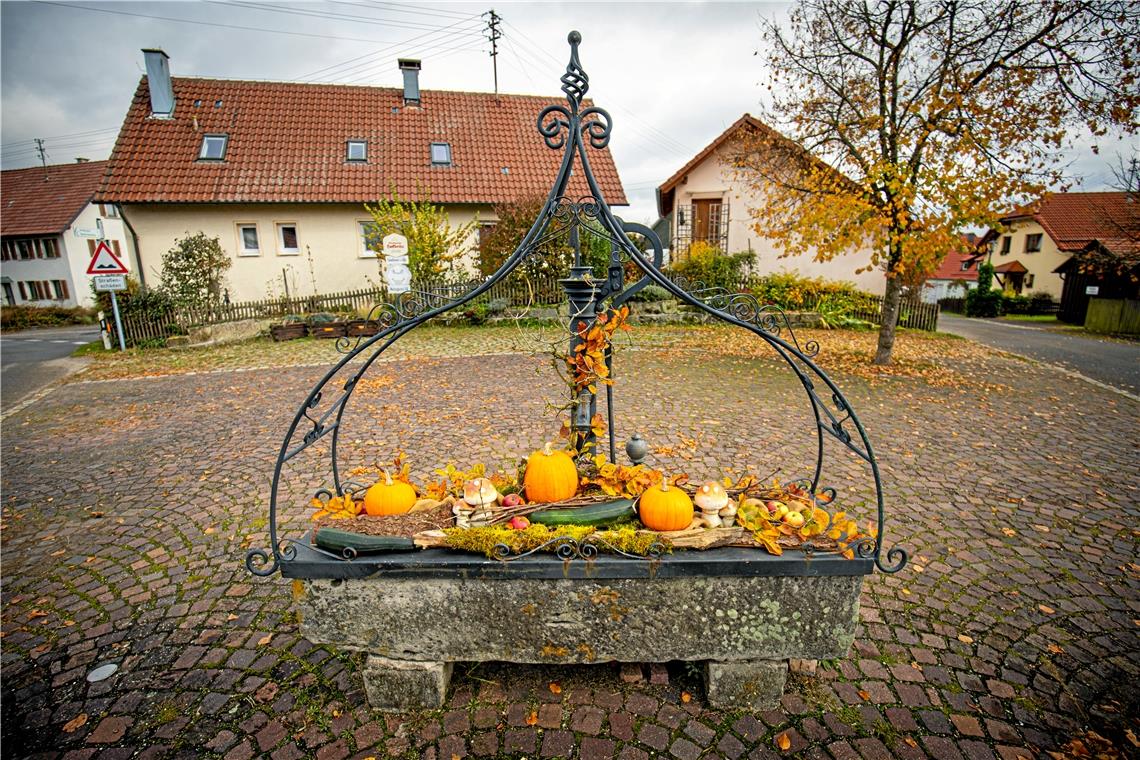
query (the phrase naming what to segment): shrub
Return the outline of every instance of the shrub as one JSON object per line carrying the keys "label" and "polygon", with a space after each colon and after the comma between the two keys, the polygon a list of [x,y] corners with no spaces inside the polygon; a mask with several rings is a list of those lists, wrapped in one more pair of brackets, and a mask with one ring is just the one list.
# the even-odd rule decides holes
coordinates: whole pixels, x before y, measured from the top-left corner
{"label": "shrub", "polygon": [[1054,298],[1049,293],[1035,293],[1030,297],[1029,314],[1048,314],[1056,311]]}
{"label": "shrub", "polygon": [[1002,312],[1002,292],[994,289],[983,289],[979,287],[971,291],[967,295],[965,304],[966,315],[971,317],[992,318],[1000,316]]}
{"label": "shrub", "polygon": [[35,327],[59,326],[94,323],[96,317],[95,310],[78,307],[5,306],[0,311],[0,329],[7,331],[15,331]]}
{"label": "shrub", "polygon": [[745,271],[754,262],[754,253],[745,251],[731,254],[726,254],[717,247],[698,241],[690,247],[687,257],[673,263],[669,268],[672,273],[679,275],[694,283],[703,283],[705,287],[722,288],[736,290],[744,278]]}
{"label": "shrub", "polygon": [[759,278],[751,284],[750,290],[761,303],[776,305],[785,310],[815,309],[826,300],[830,309],[838,309],[844,313],[849,313],[857,308],[868,309],[878,297],[860,290],[851,283],[826,280],[822,278],[806,278],[787,271]]}
{"label": "shrub", "polygon": [[653,284],[649,284],[640,291],[634,294],[629,300],[633,302],[658,302],[672,299],[673,295],[668,291],[660,286]]}
{"label": "shrub", "polygon": [[1002,292],[1001,297],[1001,310],[1002,314],[1030,314],[1030,299],[1026,296]]}

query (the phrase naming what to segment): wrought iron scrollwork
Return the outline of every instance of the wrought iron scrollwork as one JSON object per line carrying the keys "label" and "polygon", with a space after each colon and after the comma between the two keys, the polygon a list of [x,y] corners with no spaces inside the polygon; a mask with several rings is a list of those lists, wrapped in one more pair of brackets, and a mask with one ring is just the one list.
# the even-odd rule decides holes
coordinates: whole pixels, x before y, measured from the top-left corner
{"label": "wrought iron scrollwork", "polygon": [[[567,230],[603,236],[612,245],[608,271],[599,280],[585,279],[598,295],[593,305],[597,313],[619,306],[650,283],[664,289],[679,301],[724,323],[748,330],[767,343],[800,382],[809,401],[816,425],[817,451],[814,474],[807,482],[814,499],[823,494],[833,501],[836,492],[819,486],[825,459],[825,441],[835,441],[860,456],[869,467],[876,495],[877,532],[853,545],[857,556],[872,559],[879,571],[898,572],[907,562],[907,552],[897,546],[883,553],[884,505],[881,477],[871,443],[859,419],[839,388],[814,361],[820,349],[816,341],[799,342],[787,313],[772,304],[761,304],[752,293],[734,293],[665,273],[661,242],[649,227],[625,223],[613,215],[592,172],[587,147],[599,149],[607,147],[614,124],[608,112],[593,105],[582,108],[590,80],[579,60],[580,35],[576,31],[569,35],[570,58],[560,83],[567,102],[547,106],[538,115],[536,129],[548,147],[564,153],[542,211],[520,244],[490,277],[447,289],[421,289],[402,294],[372,308],[364,322],[375,335],[338,339],[336,343],[343,357],[323,376],[297,411],[280,448],[273,475],[269,507],[269,549],[254,548],[246,554],[246,569],[258,576],[270,575],[298,556],[294,540],[278,538],[277,509],[283,466],[318,441],[328,438],[334,486],[323,491],[324,497],[359,493],[363,485],[340,479],[338,456],[341,421],[359,381],[381,354],[408,332],[431,319],[474,301],[530,258],[542,254],[541,245]],[[624,557],[635,557],[597,540],[578,541],[561,536],[519,556],[504,545],[494,547],[495,557],[512,562],[548,548],[561,560],[594,559],[602,549]],[[587,193],[569,194],[570,175],[576,160],[581,166]],[[625,285],[625,266],[631,262],[642,274],[633,284]],[[649,241],[649,251],[640,250],[629,238],[634,231]],[[648,559],[659,558],[666,548],[659,544],[650,548]],[[341,388],[337,394],[325,393],[339,384]],[[338,560],[346,557],[321,552]]]}
{"label": "wrought iron scrollwork", "polygon": [[515,561],[541,552],[550,551],[557,558],[566,562],[579,559],[590,561],[595,560],[603,551],[631,559],[651,561],[658,559],[667,551],[667,547],[658,541],[650,544],[644,555],[640,555],[628,553],[597,537],[587,538],[580,541],[568,536],[558,536],[526,552],[516,553],[506,544],[500,543],[492,547],[492,558],[505,562]]}

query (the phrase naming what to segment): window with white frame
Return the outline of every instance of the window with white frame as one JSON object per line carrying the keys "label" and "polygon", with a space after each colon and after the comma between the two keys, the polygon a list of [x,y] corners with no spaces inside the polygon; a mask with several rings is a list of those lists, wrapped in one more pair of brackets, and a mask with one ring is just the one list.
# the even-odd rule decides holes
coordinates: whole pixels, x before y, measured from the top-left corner
{"label": "window with white frame", "polygon": [[294,223],[276,223],[277,235],[278,255],[298,255],[300,251],[297,225]]}
{"label": "window with white frame", "polygon": [[237,227],[239,248],[238,249],[240,256],[256,256],[260,254],[260,249],[258,229],[256,223],[239,223]]}
{"label": "window with white frame", "polygon": [[201,160],[214,160],[219,161],[224,160],[228,143],[228,135],[224,134],[207,134],[203,136],[199,158]]}
{"label": "window with white frame", "polygon": [[452,163],[452,156],[450,143],[442,142],[431,143],[431,163],[435,166],[450,166]]}
{"label": "window with white frame", "polygon": [[367,141],[363,140],[348,140],[346,144],[346,160],[350,162],[367,162]]}
{"label": "window with white frame", "polygon": [[379,255],[378,251],[382,245],[378,231],[374,221],[358,220],[357,224],[359,244],[358,249],[360,258],[377,258]]}

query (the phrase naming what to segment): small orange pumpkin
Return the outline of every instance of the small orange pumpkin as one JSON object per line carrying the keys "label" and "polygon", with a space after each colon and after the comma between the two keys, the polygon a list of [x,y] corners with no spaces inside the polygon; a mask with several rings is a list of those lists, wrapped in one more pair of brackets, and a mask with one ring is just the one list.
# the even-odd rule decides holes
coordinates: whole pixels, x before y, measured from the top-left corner
{"label": "small orange pumpkin", "polygon": [[551,444],[547,443],[542,450],[536,451],[528,458],[524,479],[524,489],[528,502],[545,503],[557,502],[572,498],[577,492],[579,480],[576,464],[566,451],[554,451]]}
{"label": "small orange pumpkin", "polygon": [[383,481],[379,481],[368,489],[365,495],[364,504],[365,512],[369,515],[387,515],[407,513],[416,502],[416,494],[411,485],[402,481],[394,481],[390,475],[385,471]]}
{"label": "small orange pumpkin", "polygon": [[674,531],[687,529],[692,521],[694,513],[693,503],[689,497],[682,489],[670,485],[663,480],[661,486],[648,488],[641,495],[639,501],[639,516],[642,523],[649,529],[659,531]]}

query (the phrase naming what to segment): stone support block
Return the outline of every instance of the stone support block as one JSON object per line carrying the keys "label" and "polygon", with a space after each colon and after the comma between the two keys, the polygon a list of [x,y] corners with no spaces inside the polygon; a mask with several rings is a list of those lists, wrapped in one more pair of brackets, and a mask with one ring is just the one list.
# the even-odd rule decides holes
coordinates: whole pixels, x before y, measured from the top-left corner
{"label": "stone support block", "polygon": [[741,709],[756,711],[776,708],[781,698],[788,673],[788,663],[782,660],[756,660],[728,662],[708,662],[706,668],[706,688],[708,704],[713,708],[730,710]]}
{"label": "stone support block", "polygon": [[393,712],[400,712],[413,709],[435,709],[444,706],[453,666],[452,662],[418,662],[397,660],[375,655],[369,655],[362,671],[362,677],[370,705],[375,709]]}

